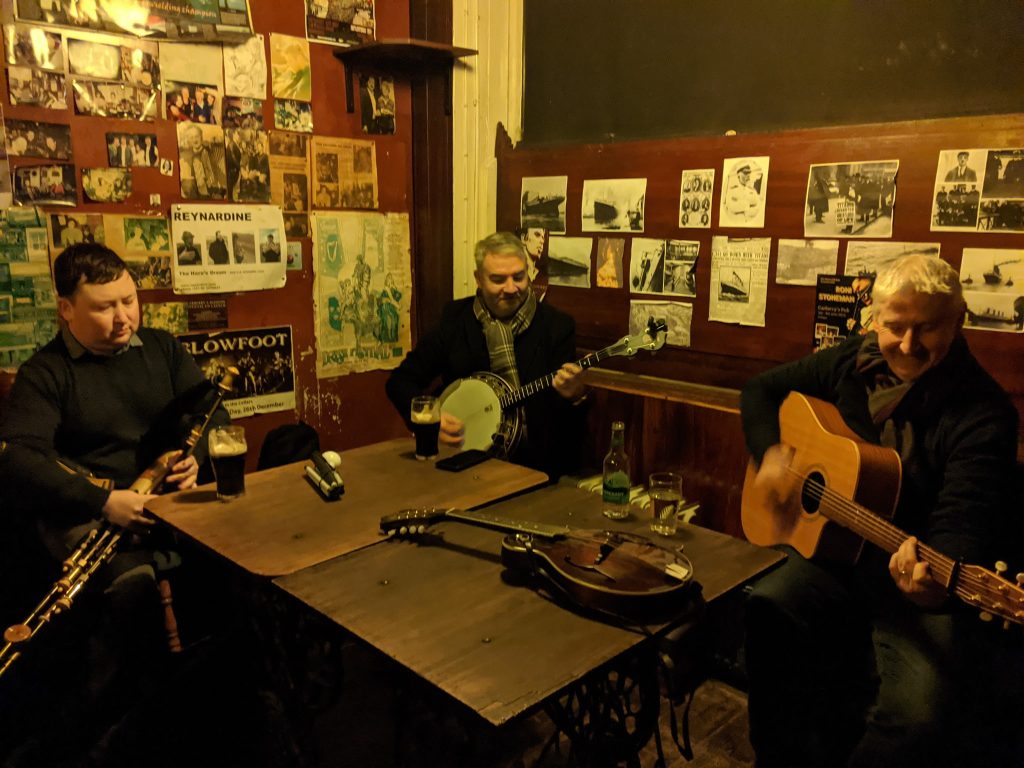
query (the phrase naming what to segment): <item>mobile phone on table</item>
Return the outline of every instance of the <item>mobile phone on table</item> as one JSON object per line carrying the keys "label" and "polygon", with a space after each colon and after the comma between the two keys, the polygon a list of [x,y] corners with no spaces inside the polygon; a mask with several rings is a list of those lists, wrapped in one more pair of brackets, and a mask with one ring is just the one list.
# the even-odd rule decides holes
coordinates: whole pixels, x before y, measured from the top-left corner
{"label": "mobile phone on table", "polygon": [[488,452],[478,449],[469,449],[440,460],[435,463],[436,468],[447,471],[458,472],[476,465],[487,460],[490,456]]}

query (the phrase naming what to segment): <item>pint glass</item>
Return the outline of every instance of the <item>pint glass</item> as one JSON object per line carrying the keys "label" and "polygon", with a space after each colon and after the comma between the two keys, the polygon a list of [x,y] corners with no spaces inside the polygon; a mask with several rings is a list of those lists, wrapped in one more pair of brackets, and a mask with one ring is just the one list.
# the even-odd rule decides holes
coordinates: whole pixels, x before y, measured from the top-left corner
{"label": "pint glass", "polygon": [[245,491],[244,472],[247,446],[243,427],[239,426],[214,427],[209,434],[209,453],[216,482],[218,499],[226,501],[242,496]]}
{"label": "pint glass", "polygon": [[427,460],[438,455],[438,442],[440,427],[440,404],[437,397],[426,396],[412,398],[410,419],[416,441],[416,450],[415,455],[417,460]]}

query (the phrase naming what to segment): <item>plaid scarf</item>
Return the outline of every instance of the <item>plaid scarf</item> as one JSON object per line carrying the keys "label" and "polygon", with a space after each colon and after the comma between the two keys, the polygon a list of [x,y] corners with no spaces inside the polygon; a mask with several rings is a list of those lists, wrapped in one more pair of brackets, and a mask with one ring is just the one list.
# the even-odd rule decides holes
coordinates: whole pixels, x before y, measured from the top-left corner
{"label": "plaid scarf", "polygon": [[914,444],[912,429],[909,422],[898,423],[892,417],[898,405],[911,389],[913,382],[904,382],[891,372],[880,351],[876,332],[866,334],[856,357],[856,370],[865,378],[868,397],[868,408],[873,422],[879,429],[880,444],[896,450],[904,462],[911,456]]}
{"label": "plaid scarf", "polygon": [[473,311],[483,329],[489,355],[491,372],[500,376],[514,388],[520,387],[514,352],[514,338],[520,336],[530,325],[537,309],[537,299],[532,290],[528,290],[526,299],[513,316],[506,320],[495,319],[484,305],[478,292],[473,304]]}

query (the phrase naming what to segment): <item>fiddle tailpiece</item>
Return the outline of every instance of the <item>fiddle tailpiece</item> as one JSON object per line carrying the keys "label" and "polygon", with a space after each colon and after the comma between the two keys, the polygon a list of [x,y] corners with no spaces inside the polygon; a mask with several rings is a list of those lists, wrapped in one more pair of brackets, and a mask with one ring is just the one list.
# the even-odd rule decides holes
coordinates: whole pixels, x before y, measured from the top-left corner
{"label": "fiddle tailpiece", "polygon": [[[4,644],[0,649],[0,678],[21,655],[23,646],[53,619],[71,608],[74,600],[78,596],[95,573],[115,556],[126,530],[103,520],[82,538],[62,565],[62,574],[35,608],[23,622],[9,626],[3,633]],[[159,489],[174,464],[191,456],[223,399],[232,389],[239,370],[231,366],[217,384],[217,396],[203,417],[191,431],[181,451],[175,450],[162,453],[128,488],[140,494],[147,494]],[[161,580],[158,585],[164,612],[169,648],[173,653],[181,650],[176,621],[171,605],[170,586],[166,580]],[[71,462],[59,460],[58,464],[67,471],[78,474],[80,469]],[[111,488],[110,482],[85,474],[89,481],[102,487]]]}

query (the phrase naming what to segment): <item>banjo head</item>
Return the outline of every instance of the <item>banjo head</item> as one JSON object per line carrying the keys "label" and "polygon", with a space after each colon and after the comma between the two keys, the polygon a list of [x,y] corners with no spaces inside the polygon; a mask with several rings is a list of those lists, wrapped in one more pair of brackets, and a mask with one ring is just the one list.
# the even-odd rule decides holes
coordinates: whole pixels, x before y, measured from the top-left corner
{"label": "banjo head", "polygon": [[[498,395],[491,383],[482,378],[469,377],[452,382],[440,395],[441,409],[464,421],[465,439],[463,449],[489,450],[493,446],[495,436],[502,424],[502,411]],[[493,377],[502,385],[507,386],[499,377]]]}

